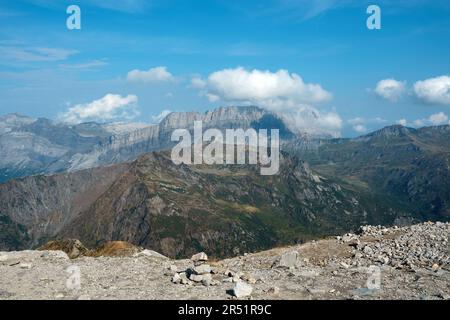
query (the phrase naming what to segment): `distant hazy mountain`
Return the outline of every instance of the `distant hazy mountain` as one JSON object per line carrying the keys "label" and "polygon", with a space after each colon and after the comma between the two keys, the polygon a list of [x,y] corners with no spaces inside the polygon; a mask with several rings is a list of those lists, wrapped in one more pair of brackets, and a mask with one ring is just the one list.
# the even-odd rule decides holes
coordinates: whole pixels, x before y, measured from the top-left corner
{"label": "distant hazy mountain", "polygon": [[140,155],[152,151],[166,149],[174,145],[170,140],[173,130],[181,128],[191,129],[195,120],[203,120],[205,128],[213,128],[226,129],[231,128],[280,129],[281,138],[288,140],[293,139],[295,136],[278,116],[265,110],[255,107],[225,107],[201,114],[193,112],[170,113],[159,125],[126,124],[122,123],[110,124],[85,123],[71,126],[46,119],[34,119],[13,114],[0,118],[0,151],[3,155],[0,161],[0,182],[19,177],[36,174],[44,174],[84,169],[136,159]]}
{"label": "distant hazy mountain", "polygon": [[51,164],[65,156],[72,153],[86,152],[102,141],[107,138],[110,134],[97,124],[85,124],[74,126],[69,126],[55,123],[47,119],[35,119],[14,114],[0,117],[0,153],[3,155],[0,159],[0,181],[4,181],[12,178],[25,176],[31,174],[51,172],[47,169]]}

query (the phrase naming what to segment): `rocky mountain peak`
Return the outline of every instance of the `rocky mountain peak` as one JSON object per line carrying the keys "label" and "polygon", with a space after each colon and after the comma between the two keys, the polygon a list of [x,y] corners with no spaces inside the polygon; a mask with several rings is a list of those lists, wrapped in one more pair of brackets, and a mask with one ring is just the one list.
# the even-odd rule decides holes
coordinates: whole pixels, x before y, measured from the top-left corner
{"label": "rocky mountain peak", "polygon": [[24,125],[28,125],[31,124],[36,121],[36,119],[18,114],[16,113],[12,113],[14,114],[9,114],[4,116],[0,116],[0,134],[8,133],[9,132]]}
{"label": "rocky mountain peak", "polygon": [[408,136],[408,135],[416,133],[417,130],[413,128],[409,128],[401,125],[391,125],[393,126],[388,126],[374,132],[361,136],[352,140],[357,141],[367,141],[371,140],[375,138],[384,138],[401,137]]}
{"label": "rocky mountain peak", "polygon": [[407,135],[416,131],[415,129],[406,127],[401,125],[391,125],[393,126],[388,126],[381,129],[371,134],[371,136],[378,136],[378,137],[382,136],[386,137],[395,136],[402,136]]}
{"label": "rocky mountain peak", "polygon": [[228,107],[222,107],[206,112],[202,114],[197,112],[175,112],[168,115],[160,124],[160,128],[164,130],[179,128],[192,128],[194,121],[203,121],[208,126],[219,126],[224,123],[239,122],[237,123],[245,122],[249,124],[254,121],[257,121],[263,117],[268,112],[263,109],[253,106],[232,106]]}

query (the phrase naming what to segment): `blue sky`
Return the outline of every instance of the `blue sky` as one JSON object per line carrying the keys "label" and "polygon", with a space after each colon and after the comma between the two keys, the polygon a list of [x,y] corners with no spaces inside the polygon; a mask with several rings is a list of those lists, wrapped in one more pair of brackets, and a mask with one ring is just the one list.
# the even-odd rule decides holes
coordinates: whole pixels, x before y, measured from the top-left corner
{"label": "blue sky", "polygon": [[[446,1],[399,0],[395,1],[333,0],[294,0],[242,1],[232,0],[160,1],[128,0],[124,1],[98,0],[0,0],[0,114],[16,112],[32,116],[79,122],[84,120],[109,121],[127,119],[144,122],[156,121],[158,115],[165,110],[178,111],[204,111],[221,105],[240,104],[257,104],[287,115],[299,127],[308,124],[339,132],[345,136],[353,136],[396,122],[414,126],[448,123],[450,114],[450,3]],[[378,4],[382,11],[382,30],[368,30],[366,26],[368,4]],[[67,30],[66,25],[66,7],[72,4],[80,5],[82,30]],[[319,119],[311,124],[304,116],[313,111]],[[117,110],[105,109],[105,104]]]}

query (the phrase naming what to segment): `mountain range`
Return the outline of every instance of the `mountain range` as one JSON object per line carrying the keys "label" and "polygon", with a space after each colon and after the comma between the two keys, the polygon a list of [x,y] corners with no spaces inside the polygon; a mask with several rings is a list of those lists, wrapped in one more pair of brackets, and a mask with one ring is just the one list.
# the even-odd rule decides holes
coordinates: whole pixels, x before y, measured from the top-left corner
{"label": "mountain range", "polygon": [[[0,250],[16,250],[36,247],[49,240],[75,238],[92,247],[111,240],[125,241],[157,251],[172,257],[184,257],[202,250],[215,257],[225,257],[352,231],[365,224],[401,225],[430,220],[450,221],[450,126],[428,127],[419,129],[391,126],[354,139],[335,139],[296,133],[288,128],[282,117],[256,107],[229,107],[203,113],[172,113],[157,125],[137,125],[88,123],[69,126],[44,119],[33,119],[17,115],[0,118],[0,148],[7,156],[1,159],[1,172],[4,183],[0,185]],[[171,132],[179,128],[192,129],[194,120],[203,120],[205,128],[279,128],[282,139],[280,173],[273,176],[260,176],[258,166],[240,165],[229,166],[221,165],[174,165],[170,158]]]}
{"label": "mountain range", "polygon": [[174,129],[192,129],[194,121],[202,121],[205,129],[211,128],[226,129],[239,128],[246,129],[251,128],[280,129],[281,138],[287,140],[295,139],[296,135],[289,130],[284,122],[278,115],[257,107],[226,107],[204,113],[190,112],[172,113],[163,119],[161,123],[153,125],[133,124],[100,124],[91,122],[74,125],[55,122],[44,118],[36,119],[14,114],[0,117],[0,152],[5,156],[0,159],[0,183],[16,178],[38,174],[48,174],[60,172],[74,171],[133,160],[143,153],[171,148],[174,144],[170,138]]}

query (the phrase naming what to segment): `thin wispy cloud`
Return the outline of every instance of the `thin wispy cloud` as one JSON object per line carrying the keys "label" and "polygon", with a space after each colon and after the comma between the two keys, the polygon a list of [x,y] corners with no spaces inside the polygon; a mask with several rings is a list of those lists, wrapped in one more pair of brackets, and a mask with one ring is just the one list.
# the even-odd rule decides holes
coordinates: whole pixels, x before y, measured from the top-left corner
{"label": "thin wispy cloud", "polygon": [[[99,8],[113,11],[117,11],[127,13],[142,13],[148,10],[153,2],[154,1],[142,0],[119,0],[121,1],[113,0],[80,0],[75,3],[81,7],[85,6],[88,7],[95,7]],[[69,3],[58,0],[20,0],[18,1],[27,3],[41,7],[51,9],[59,9],[63,7],[67,7]]]}
{"label": "thin wispy cloud", "polygon": [[62,64],[61,63],[60,68],[64,69],[73,70],[94,70],[108,65],[108,63],[102,60],[92,60],[94,61],[83,62],[85,63],[66,64]]}
{"label": "thin wispy cloud", "polygon": [[303,21],[311,19],[325,12],[352,1],[348,0],[344,0],[340,1],[336,0],[275,0],[267,1],[264,6],[258,5],[258,1],[250,1],[242,2],[232,1],[225,4],[239,11],[244,12],[250,16],[257,17],[274,17],[286,19]]}
{"label": "thin wispy cloud", "polygon": [[60,61],[68,59],[72,55],[73,55],[79,52],[75,50],[59,48],[39,47],[29,47],[7,46],[0,46],[0,60],[4,60],[24,62],[41,62]]}
{"label": "thin wispy cloud", "polygon": [[[254,0],[242,1],[238,0],[220,1],[226,6],[249,16],[258,18],[265,17],[270,17],[275,19],[292,20],[303,22],[310,20],[325,14],[330,11],[345,8],[350,8],[359,7],[363,8],[374,3],[370,0],[270,0],[261,5],[259,0]],[[389,13],[396,12],[411,8],[429,5],[445,9],[450,9],[450,2],[446,0],[437,0],[433,1],[425,0],[379,0],[375,3],[380,6]]]}
{"label": "thin wispy cloud", "polygon": [[120,11],[130,13],[141,13],[147,10],[151,6],[152,1],[146,0],[123,0],[119,1],[115,0],[84,0],[87,4],[93,6],[105,9],[116,11]]}

